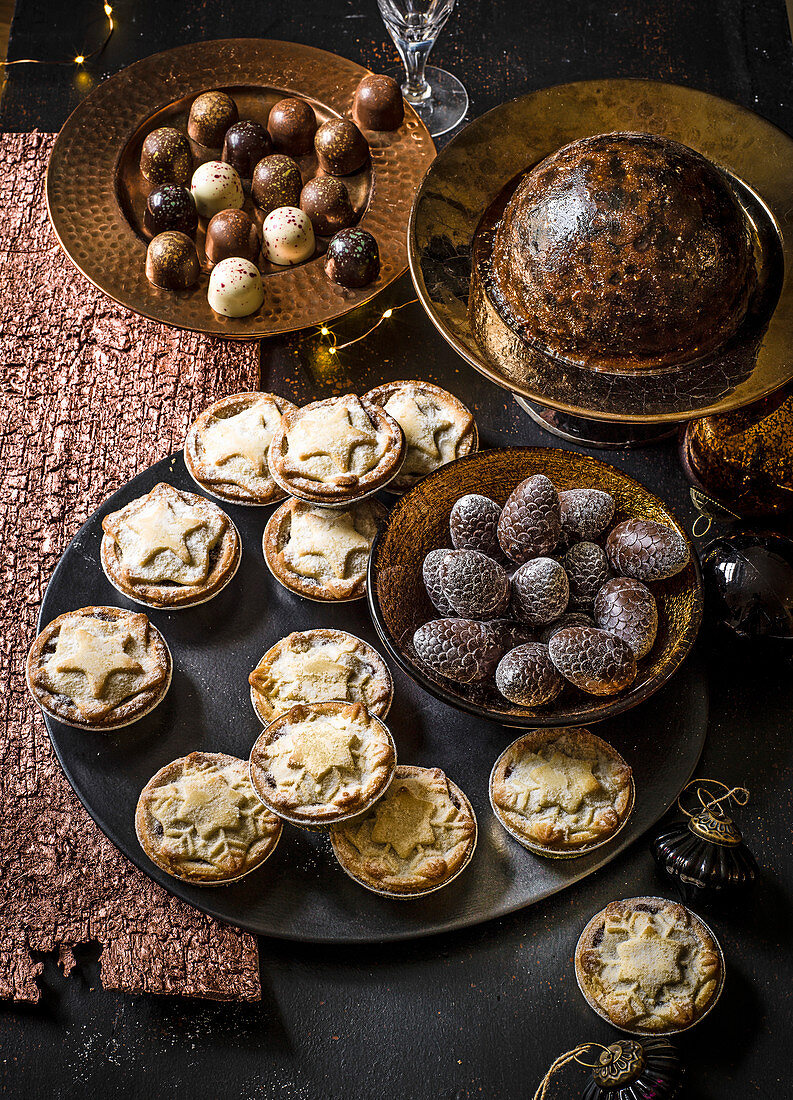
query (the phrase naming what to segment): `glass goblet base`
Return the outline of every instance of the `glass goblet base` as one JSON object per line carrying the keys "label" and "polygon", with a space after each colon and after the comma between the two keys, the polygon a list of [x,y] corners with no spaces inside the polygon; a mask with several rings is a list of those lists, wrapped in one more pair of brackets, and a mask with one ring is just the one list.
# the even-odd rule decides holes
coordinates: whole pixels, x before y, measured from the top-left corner
{"label": "glass goblet base", "polygon": [[401,86],[407,101],[426,126],[431,136],[436,137],[453,129],[464,117],[468,108],[468,94],[463,84],[452,74],[444,70],[428,65],[425,69],[425,78],[429,84],[430,92],[424,99],[416,100],[407,93],[404,69],[389,70],[388,75],[393,76]]}

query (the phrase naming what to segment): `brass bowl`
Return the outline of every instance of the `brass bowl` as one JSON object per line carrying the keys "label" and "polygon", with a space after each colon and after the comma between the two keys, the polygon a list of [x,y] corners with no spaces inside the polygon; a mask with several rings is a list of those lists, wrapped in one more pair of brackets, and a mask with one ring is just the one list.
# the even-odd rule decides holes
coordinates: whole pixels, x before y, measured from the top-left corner
{"label": "brass bowl", "polygon": [[[666,683],[690,651],[701,623],[703,604],[702,578],[696,555],[688,536],[669,508],[646,488],[621,471],[594,458],[571,451],[540,448],[501,448],[468,455],[433,472],[396,503],[373,545],[368,568],[367,597],[374,624],[391,655],[405,672],[438,699],[485,719],[520,728],[589,725],[637,706]],[[474,492],[487,495],[502,505],[518,483],[535,473],[546,474],[558,489],[599,488],[609,492],[615,499],[615,524],[632,517],[650,518],[671,526],[687,540],[691,553],[689,564],[676,576],[650,585],[658,605],[658,632],[651,654],[639,661],[637,679],[624,693],[607,697],[588,695],[568,686],[558,699],[545,707],[520,707],[503,698],[494,685],[459,684],[436,675],[419,661],[412,646],[413,633],[421,624],[441,616],[429,601],[422,580],[422,563],[428,551],[450,545],[448,522],[452,506],[459,497]]]}

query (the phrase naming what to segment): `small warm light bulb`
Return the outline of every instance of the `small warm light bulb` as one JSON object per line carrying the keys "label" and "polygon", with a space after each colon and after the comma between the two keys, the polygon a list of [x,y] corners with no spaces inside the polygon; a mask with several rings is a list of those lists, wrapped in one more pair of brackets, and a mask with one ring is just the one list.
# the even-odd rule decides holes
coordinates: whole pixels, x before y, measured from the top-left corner
{"label": "small warm light bulb", "polygon": [[329,335],[329,331],[330,331],[326,326],[322,326],[320,330],[321,334],[321,335],[325,336]]}
{"label": "small warm light bulb", "polygon": [[328,349],[329,354],[332,355],[336,355],[336,347],[332,347]]}
{"label": "small warm light bulb", "polygon": [[386,319],[390,318],[392,316],[393,310],[392,308],[388,308],[383,314],[383,318]]}
{"label": "small warm light bulb", "polygon": [[78,65],[82,65],[85,61],[85,55],[77,55],[74,59],[74,63]]}
{"label": "small warm light bulb", "polygon": [[105,3],[104,6],[104,10],[105,14],[109,17],[112,13],[112,8],[109,3]]}

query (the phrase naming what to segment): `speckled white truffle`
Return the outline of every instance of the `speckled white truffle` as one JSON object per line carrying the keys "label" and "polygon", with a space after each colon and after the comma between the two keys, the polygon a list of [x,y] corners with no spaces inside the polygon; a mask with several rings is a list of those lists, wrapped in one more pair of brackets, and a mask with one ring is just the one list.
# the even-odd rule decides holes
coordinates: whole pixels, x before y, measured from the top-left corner
{"label": "speckled white truffle", "polygon": [[258,311],[264,301],[264,291],[260,272],[252,262],[242,258],[230,257],[217,264],[211,272],[208,291],[208,302],[213,311],[223,316],[236,318],[248,316]]}
{"label": "speckled white truffle", "polygon": [[315,239],[312,224],[307,215],[299,208],[290,206],[275,208],[265,219],[262,230],[262,247],[267,259],[278,265],[289,266],[297,264],[311,257],[315,250]]}
{"label": "speckled white truffle", "polygon": [[242,208],[244,201],[244,193],[238,173],[230,165],[220,161],[209,161],[199,166],[192,176],[191,190],[199,216],[209,219],[219,212],[231,208]]}

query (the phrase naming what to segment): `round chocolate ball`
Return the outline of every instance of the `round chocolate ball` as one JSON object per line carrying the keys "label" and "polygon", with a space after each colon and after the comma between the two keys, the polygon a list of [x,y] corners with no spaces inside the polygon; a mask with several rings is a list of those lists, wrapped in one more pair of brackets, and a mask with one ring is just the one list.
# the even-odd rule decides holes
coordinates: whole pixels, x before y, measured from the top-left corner
{"label": "round chocolate ball", "polygon": [[293,156],[299,156],[310,152],[317,127],[314,111],[308,103],[298,98],[288,97],[277,102],[271,110],[268,119],[268,127],[275,149]]}
{"label": "round chocolate ball", "polygon": [[225,133],[238,119],[238,109],[233,99],[222,91],[214,90],[200,94],[192,103],[187,126],[189,136],[201,146],[214,149],[220,147],[223,142]]}
{"label": "round chocolate ball", "polygon": [[266,214],[280,206],[298,206],[302,187],[302,179],[299,167],[290,157],[280,154],[273,154],[262,159],[255,167],[252,179],[252,197],[255,204]]}
{"label": "round chocolate ball", "polygon": [[358,228],[348,228],[340,231],[330,240],[325,259],[325,272],[330,279],[347,288],[358,288],[366,286],[376,279],[380,271],[379,251],[376,239],[368,231]]}
{"label": "round chocolate ball", "polygon": [[170,290],[184,290],[194,285],[199,278],[199,263],[195,243],[187,236],[177,231],[167,231],[155,236],[148,246],[146,262],[146,276],[153,285]]}
{"label": "round chocolate ball", "polygon": [[195,234],[198,223],[198,216],[194,200],[190,191],[185,187],[174,184],[162,184],[152,190],[148,197],[143,221],[145,230],[153,236],[171,230],[179,232],[191,237]]}
{"label": "round chocolate ball", "polygon": [[367,160],[369,149],[367,142],[356,125],[346,118],[337,118],[326,121],[317,131],[314,140],[315,149],[320,166],[326,172],[332,175],[348,175],[360,169]]}
{"label": "round chocolate ball", "polygon": [[188,140],[181,132],[171,127],[161,127],[148,134],[143,143],[140,160],[140,170],[145,179],[153,184],[168,183],[184,184],[190,181],[193,168],[192,154]]}
{"label": "round chocolate ball", "polygon": [[255,263],[259,253],[259,240],[257,230],[250,216],[245,211],[238,209],[228,209],[215,214],[207,225],[205,247],[208,262],[212,267],[225,259],[231,257],[243,258]]}
{"label": "round chocolate ball", "polygon": [[396,80],[389,76],[384,75],[370,74],[363,78],[356,89],[353,104],[353,116],[358,125],[366,129],[378,131],[393,131],[400,127],[404,118],[404,104],[401,90]]}
{"label": "round chocolate ball", "polygon": [[222,160],[230,164],[243,179],[250,179],[257,162],[272,152],[272,143],[268,131],[258,122],[251,120],[243,120],[232,125],[226,132],[223,145]]}
{"label": "round chocolate ball", "polygon": [[329,236],[351,225],[355,219],[355,215],[346,186],[341,180],[331,176],[318,176],[307,183],[303,188],[300,199],[300,207],[310,218],[315,233],[321,236]]}

